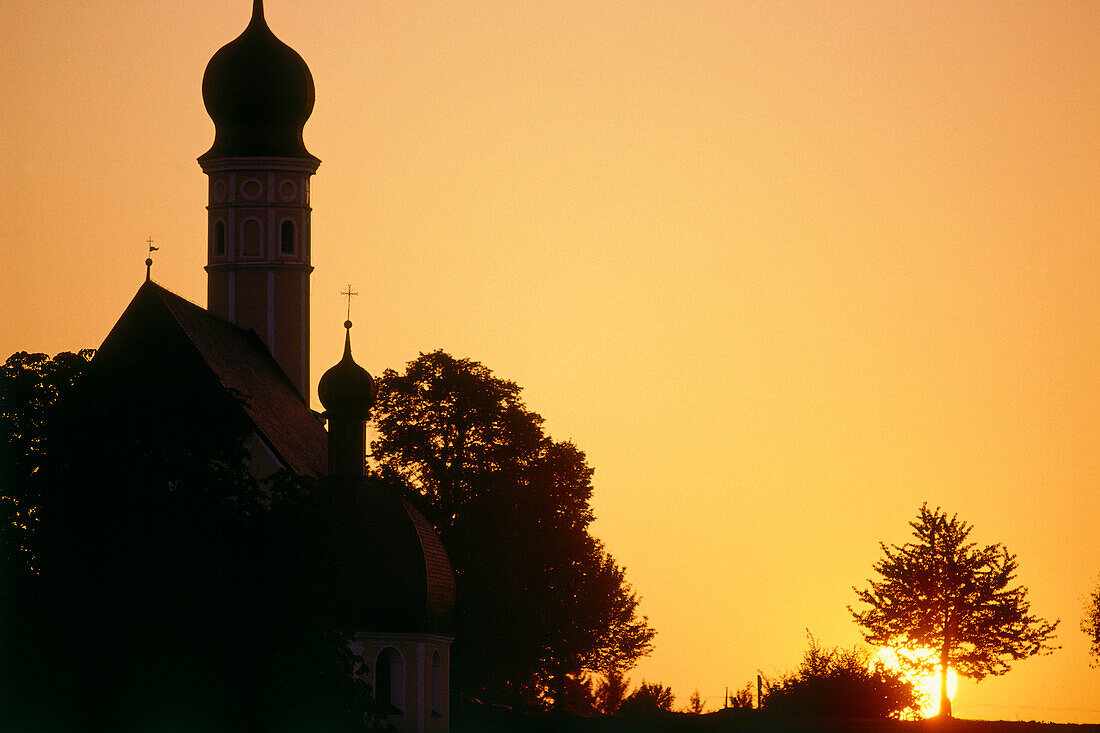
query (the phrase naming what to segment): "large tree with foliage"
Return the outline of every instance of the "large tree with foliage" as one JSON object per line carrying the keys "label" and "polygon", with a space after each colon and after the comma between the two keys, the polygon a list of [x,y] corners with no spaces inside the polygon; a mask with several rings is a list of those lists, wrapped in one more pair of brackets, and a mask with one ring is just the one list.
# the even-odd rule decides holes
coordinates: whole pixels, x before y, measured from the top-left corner
{"label": "large tree with foliage", "polygon": [[622,672],[650,651],[653,631],[638,613],[638,600],[617,563],[587,529],[593,518],[590,506],[592,472],[582,451],[570,442],[554,441],[544,433],[541,417],[525,407],[517,384],[496,377],[482,364],[435,351],[410,362],[404,375],[388,369],[379,380],[379,398],[373,414],[378,437],[371,444],[373,466],[382,478],[401,485],[439,529],[455,569],[457,584],[456,631],[451,687],[465,697],[514,703],[551,699],[562,705],[571,674]]}
{"label": "large tree with foliage", "polygon": [[67,393],[83,374],[94,354],[94,350],[83,350],[77,353],[62,352],[52,358],[43,353],[18,352],[10,356],[0,368],[0,519],[3,523],[3,558],[15,580],[37,572],[37,555],[35,547],[35,530],[39,521],[44,482],[42,468],[49,451],[48,433],[51,416],[61,395]]}
{"label": "large tree with foliage", "polygon": [[981,681],[987,675],[1003,675],[1009,670],[1011,661],[1055,650],[1051,643],[1058,621],[1048,622],[1031,614],[1025,586],[1013,585],[1018,561],[1000,544],[980,546],[968,540],[972,527],[958,518],[923,504],[916,520],[910,523],[915,541],[900,546],[880,544],[884,555],[873,567],[880,580],[869,580],[867,589],[854,588],[860,601],[868,605],[864,611],[849,609],[870,644],[914,649],[934,649],[940,677],[940,716],[951,717],[951,705],[947,690],[947,670]]}

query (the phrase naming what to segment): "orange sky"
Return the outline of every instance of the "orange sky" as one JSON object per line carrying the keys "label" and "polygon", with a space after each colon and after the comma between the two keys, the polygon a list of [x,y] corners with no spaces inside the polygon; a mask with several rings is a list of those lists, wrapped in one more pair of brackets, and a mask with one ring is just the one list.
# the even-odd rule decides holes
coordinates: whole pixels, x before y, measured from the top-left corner
{"label": "orange sky", "polygon": [[[374,374],[438,347],[479,361],[518,383],[555,438],[573,438],[596,469],[595,532],[627,569],[658,635],[656,653],[631,675],[670,684],[683,702],[695,687],[714,708],[725,688],[795,667],[808,629],[825,644],[852,644],[859,636],[845,609],[878,555],[878,541],[902,542],[922,500],[961,514],[979,542],[1003,541],[1016,554],[1036,613],[1063,619],[1059,653],[1020,663],[1004,678],[960,682],[954,709],[958,717],[1100,722],[1100,670],[1090,669],[1080,611],[1100,572],[1100,379],[1100,247],[1100,3],[909,2],[376,2],[267,0],[269,26],[309,62],[318,92],[305,143],[323,162],[313,182],[313,380],[340,356],[345,284],[356,286],[357,357]],[[205,178],[194,161],[213,141],[199,86],[209,56],[245,28],[248,1],[21,3],[6,0],[2,69],[0,212],[0,358],[20,349],[54,352],[98,345],[144,278],[145,238],[157,240],[155,279],[189,299],[205,304]]]}

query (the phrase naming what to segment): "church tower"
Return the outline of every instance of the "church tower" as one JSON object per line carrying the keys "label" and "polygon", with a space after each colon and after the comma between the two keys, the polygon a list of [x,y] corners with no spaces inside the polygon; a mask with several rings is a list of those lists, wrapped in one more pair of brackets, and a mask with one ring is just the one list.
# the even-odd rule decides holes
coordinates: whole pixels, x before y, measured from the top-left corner
{"label": "church tower", "polygon": [[254,0],[252,18],[242,35],[218,50],[207,66],[202,85],[204,104],[217,129],[212,147],[197,160],[209,178],[208,209],[208,310],[239,326],[254,329],[305,400],[309,393],[309,277],[311,272],[309,179],[321,162],[307,151],[302,138],[303,126],[313,110],[315,90],[311,73],[301,56],[274,36],[264,18],[262,0]]}

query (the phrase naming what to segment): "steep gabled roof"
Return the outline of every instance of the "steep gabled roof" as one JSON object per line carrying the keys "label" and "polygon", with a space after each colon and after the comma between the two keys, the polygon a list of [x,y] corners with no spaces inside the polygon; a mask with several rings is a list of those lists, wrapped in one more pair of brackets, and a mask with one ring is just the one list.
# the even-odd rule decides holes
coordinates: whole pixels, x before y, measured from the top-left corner
{"label": "steep gabled roof", "polygon": [[122,360],[145,360],[145,346],[153,342],[172,342],[173,351],[193,349],[199,359],[185,362],[200,365],[192,368],[205,368],[227,394],[242,399],[245,413],[276,458],[288,469],[300,475],[323,476],[327,469],[327,432],[254,331],[240,328],[150,281],[146,281],[105,340],[96,358],[108,368]]}

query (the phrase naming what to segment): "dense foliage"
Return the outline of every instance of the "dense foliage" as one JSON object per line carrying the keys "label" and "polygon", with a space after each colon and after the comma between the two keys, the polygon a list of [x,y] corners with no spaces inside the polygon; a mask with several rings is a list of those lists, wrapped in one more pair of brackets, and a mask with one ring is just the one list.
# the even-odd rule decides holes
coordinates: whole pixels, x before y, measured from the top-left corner
{"label": "dense foliage", "polygon": [[772,713],[795,717],[845,719],[899,718],[907,714],[916,714],[920,708],[919,694],[912,684],[899,673],[887,668],[880,662],[873,663],[867,650],[857,648],[849,650],[823,647],[810,635],[810,645],[798,670],[777,680],[768,682],[763,703],[766,710]]}
{"label": "dense foliage", "polygon": [[671,712],[675,701],[675,697],[670,687],[664,686],[659,683],[648,683],[643,680],[639,687],[625,698],[619,707],[617,713],[626,716],[640,716],[651,715],[663,712]]}
{"label": "dense foliage", "polygon": [[910,522],[916,541],[900,546],[881,545],[884,557],[872,567],[881,580],[870,580],[867,589],[855,589],[859,600],[870,607],[862,611],[850,610],[869,644],[936,650],[941,683],[941,715],[951,716],[950,697],[946,694],[946,677],[949,668],[964,676],[982,680],[986,675],[1000,675],[1009,671],[1009,661],[1052,651],[1051,640],[1058,622],[1049,623],[1031,614],[1025,586],[1012,585],[1017,567],[1016,557],[999,544],[982,547],[968,541],[972,526],[924,504],[916,521]]}
{"label": "dense foliage", "polygon": [[549,700],[564,706],[570,676],[586,672],[604,674],[629,669],[640,656],[649,653],[654,632],[637,610],[638,600],[619,565],[587,529],[593,518],[590,506],[592,472],[582,451],[570,442],[555,441],[543,433],[542,418],[524,406],[517,384],[496,377],[482,364],[435,351],[410,362],[404,375],[388,369],[380,378],[375,417],[377,436],[371,446],[373,463],[381,478],[400,485],[438,528],[455,569],[457,586],[456,635],[452,658],[452,689],[462,697],[512,704],[536,704]]}
{"label": "dense foliage", "polygon": [[630,682],[621,672],[614,670],[604,676],[594,689],[594,709],[598,712],[605,715],[612,715],[618,712],[619,708],[626,697]]}
{"label": "dense foliage", "polygon": [[59,397],[68,392],[84,372],[94,354],[93,350],[83,350],[77,353],[63,352],[52,358],[42,353],[16,352],[0,368],[0,520],[3,524],[3,555],[6,567],[20,575],[35,574],[38,568],[34,531],[38,523],[44,483],[41,469],[48,455],[48,426]]}
{"label": "dense foliage", "polygon": [[[260,482],[249,473],[245,440],[250,430],[231,397],[194,399],[201,391],[181,373],[159,389],[137,388],[135,375],[105,375],[66,354],[52,360],[16,354],[1,376],[8,455],[40,457],[18,479],[33,478],[35,506],[32,567],[22,550],[8,554],[3,614],[1,727],[5,729],[176,730],[226,731],[291,729],[362,730],[379,723],[369,687],[353,672],[357,662],[331,613],[341,602],[332,573],[339,559],[326,556],[329,517],[310,498],[302,481],[285,474]],[[21,547],[20,532],[7,532],[6,547]]]}

